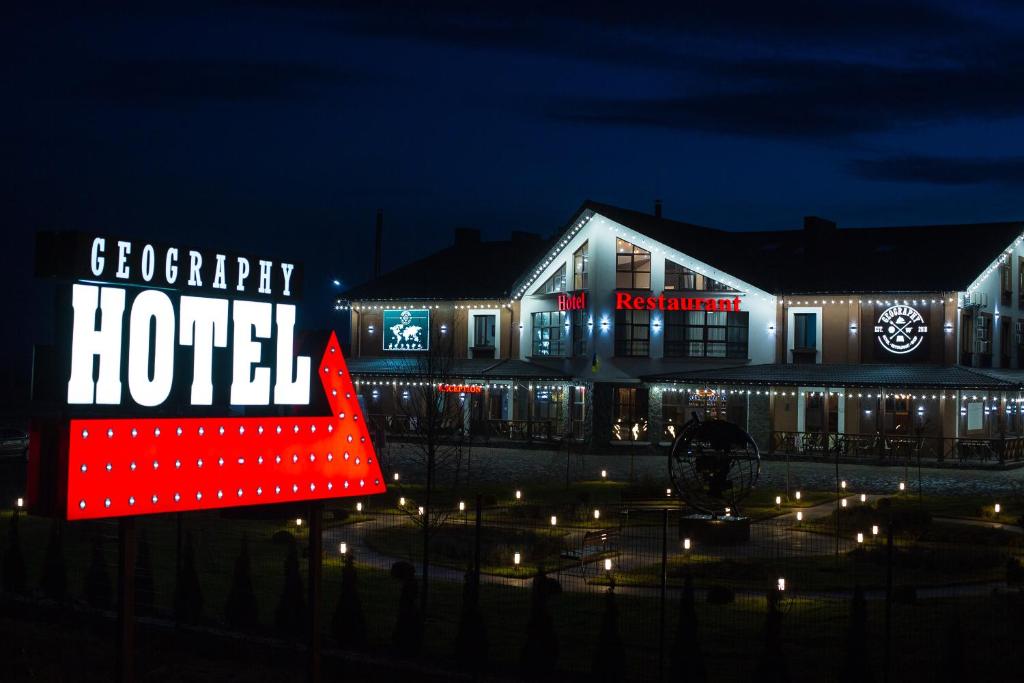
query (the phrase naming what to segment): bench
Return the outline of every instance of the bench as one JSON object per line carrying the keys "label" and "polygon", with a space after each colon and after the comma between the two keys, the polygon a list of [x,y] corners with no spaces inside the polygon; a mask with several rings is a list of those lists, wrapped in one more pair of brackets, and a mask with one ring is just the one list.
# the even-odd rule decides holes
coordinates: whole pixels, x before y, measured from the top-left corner
{"label": "bench", "polygon": [[581,574],[585,569],[586,563],[590,560],[605,554],[618,552],[618,532],[610,529],[599,529],[585,532],[582,537],[579,549],[566,550],[561,553],[562,558],[578,561]]}

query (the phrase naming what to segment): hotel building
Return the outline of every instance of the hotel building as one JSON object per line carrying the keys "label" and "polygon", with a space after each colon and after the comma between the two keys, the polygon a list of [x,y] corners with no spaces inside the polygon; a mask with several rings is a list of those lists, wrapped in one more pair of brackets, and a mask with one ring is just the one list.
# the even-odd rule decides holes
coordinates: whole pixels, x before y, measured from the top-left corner
{"label": "hotel building", "polygon": [[517,232],[507,241],[482,241],[478,231],[456,230],[454,245],[345,291],[335,305],[348,328],[349,365],[368,416],[392,436],[414,436],[418,423],[402,406],[417,386],[443,384],[447,429],[454,436],[487,443],[542,444],[577,442],[594,451],[653,449],[670,444],[679,425],[692,417],[727,419],[747,429],[765,452],[889,459],[917,457],[955,462],[1009,462],[1024,456],[1024,425],[1020,414],[1024,366],[1024,223],[848,228],[818,217],[806,217],[801,229],[734,233],[663,218],[659,203],[650,214],[587,201],[553,239]]}

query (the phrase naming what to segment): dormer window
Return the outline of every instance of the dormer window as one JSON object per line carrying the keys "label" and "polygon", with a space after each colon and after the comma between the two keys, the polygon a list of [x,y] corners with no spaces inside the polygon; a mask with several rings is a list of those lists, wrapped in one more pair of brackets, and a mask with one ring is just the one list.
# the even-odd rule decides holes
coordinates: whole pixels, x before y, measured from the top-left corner
{"label": "dormer window", "polygon": [[616,289],[642,289],[649,290],[651,286],[651,253],[631,243],[621,239],[616,239]]}

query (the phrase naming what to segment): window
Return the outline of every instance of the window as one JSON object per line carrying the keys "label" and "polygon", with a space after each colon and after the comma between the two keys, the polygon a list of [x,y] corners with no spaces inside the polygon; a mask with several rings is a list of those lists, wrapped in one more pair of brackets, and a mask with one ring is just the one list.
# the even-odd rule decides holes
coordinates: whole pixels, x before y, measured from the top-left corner
{"label": "window", "polygon": [[585,438],[586,396],[586,388],[582,386],[576,386],[571,389],[572,400],[570,407],[572,438],[581,439]]}
{"label": "window", "polygon": [[665,290],[729,291],[737,291],[735,289],[669,260],[665,260]]}
{"label": "window", "polygon": [[556,435],[562,420],[563,408],[563,391],[561,387],[554,388],[538,388],[534,390],[533,416],[535,420],[549,422],[552,435]]}
{"label": "window", "polygon": [[651,289],[651,253],[622,239],[616,239],[616,289]]}
{"label": "window", "polygon": [[1001,291],[1001,304],[1005,306],[1011,305],[1012,299],[1013,278],[1012,275],[1012,260],[1007,256],[999,267]]}
{"label": "window", "polygon": [[1023,309],[1024,309],[1024,257],[1018,257],[1018,275],[1017,280],[1018,302],[1017,307]]}
{"label": "window", "polygon": [[796,313],[794,316],[794,349],[816,349],[816,313]]}
{"label": "window", "polygon": [[565,312],[559,311],[537,312],[532,314],[533,330],[533,356],[564,356],[566,351]]}
{"label": "window", "polygon": [[1000,327],[1000,368],[1010,368],[1014,339],[1014,322],[1013,318],[1006,316],[1002,316],[999,321]]}
{"label": "window", "polygon": [[665,318],[666,323],[664,349],[665,357],[705,357],[745,359],[748,355],[748,312],[681,311],[679,312],[667,312]]}
{"label": "window", "polygon": [[614,388],[614,418],[612,428],[612,439],[618,441],[645,441],[647,437],[648,394],[645,388]]}
{"label": "window", "polygon": [[588,289],[589,262],[588,251],[588,243],[586,242],[573,254],[573,290],[583,290]]}
{"label": "window", "polygon": [[588,340],[590,332],[590,328],[587,324],[590,316],[586,310],[576,310],[571,313],[572,354],[572,356],[583,356],[587,354]]}
{"label": "window", "polygon": [[663,439],[673,441],[677,438],[683,425],[690,420],[687,392],[675,390],[662,392],[662,409]]}
{"label": "window", "polygon": [[536,292],[545,294],[562,292],[566,292],[566,268],[564,262],[561,267],[547,280],[546,280]]}
{"label": "window", "polygon": [[494,358],[495,348],[496,315],[477,315],[473,317],[474,329],[472,355],[473,358]]}
{"label": "window", "polygon": [[649,356],[650,344],[650,311],[622,310],[617,310],[615,322],[615,356],[644,357]]}

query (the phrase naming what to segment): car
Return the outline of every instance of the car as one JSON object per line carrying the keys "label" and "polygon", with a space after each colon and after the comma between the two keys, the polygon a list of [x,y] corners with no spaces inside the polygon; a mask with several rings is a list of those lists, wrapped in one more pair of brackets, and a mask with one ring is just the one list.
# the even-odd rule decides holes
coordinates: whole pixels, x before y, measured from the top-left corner
{"label": "car", "polygon": [[27,461],[29,437],[27,433],[19,429],[7,427],[2,427],[0,430],[0,457],[19,457]]}

